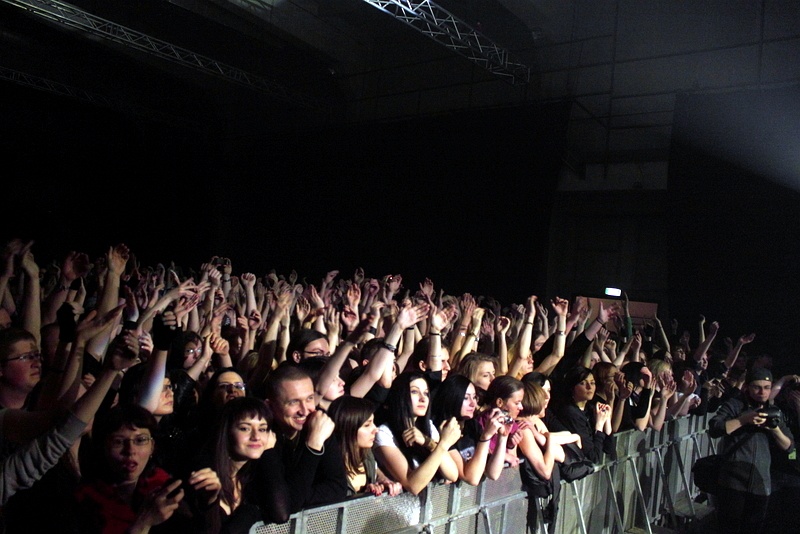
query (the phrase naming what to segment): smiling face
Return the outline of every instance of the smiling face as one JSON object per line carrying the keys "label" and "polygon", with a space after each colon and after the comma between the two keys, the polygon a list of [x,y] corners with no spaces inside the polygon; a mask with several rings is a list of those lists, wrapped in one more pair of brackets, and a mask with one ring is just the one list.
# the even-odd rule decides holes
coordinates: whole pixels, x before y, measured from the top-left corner
{"label": "smiling face", "polygon": [[374,416],[370,416],[359,428],[357,432],[357,446],[363,449],[371,449],[374,443],[375,438],[378,432],[378,429],[374,422]]}
{"label": "smiling face", "polygon": [[149,429],[124,426],[111,434],[108,438],[105,445],[106,458],[113,474],[122,482],[136,483],[141,475],[154,451],[154,442]]}
{"label": "smiling face", "polygon": [[430,402],[430,397],[428,385],[426,379],[419,378],[410,382],[409,386],[412,411],[416,417],[424,417],[427,413]]}
{"label": "smiling face", "polygon": [[276,420],[287,433],[292,435],[302,429],[309,415],[315,411],[315,396],[313,384],[311,378],[304,378],[297,380],[285,380],[277,387],[276,398],[270,400],[270,405],[275,414]]}
{"label": "smiling face", "polygon": [[267,421],[262,418],[250,417],[245,417],[231,427],[230,446],[231,457],[237,461],[244,461],[252,459],[258,459],[267,447],[269,431]]}

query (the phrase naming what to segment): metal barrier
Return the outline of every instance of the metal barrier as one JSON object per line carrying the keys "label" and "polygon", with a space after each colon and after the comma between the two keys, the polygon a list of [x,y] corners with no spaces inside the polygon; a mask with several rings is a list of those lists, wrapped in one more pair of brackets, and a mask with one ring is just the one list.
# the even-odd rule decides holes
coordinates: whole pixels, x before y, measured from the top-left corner
{"label": "metal barrier", "polygon": [[[556,532],[560,534],[599,534],[627,532],[642,532],[651,534],[655,526],[682,531],[694,520],[703,518],[712,511],[707,505],[694,502],[698,492],[692,483],[691,470],[694,460],[715,451],[715,444],[706,434],[708,417],[689,416],[669,421],[661,431],[628,431],[616,435],[617,458],[599,465],[594,473],[576,482],[562,484]],[[528,503],[517,468],[506,468],[497,481],[486,480],[477,486],[465,484],[431,484],[417,496],[407,493],[396,496],[367,496],[296,513],[284,524],[255,524],[251,530],[252,534],[408,534],[421,532],[437,534],[518,534],[525,529]]]}

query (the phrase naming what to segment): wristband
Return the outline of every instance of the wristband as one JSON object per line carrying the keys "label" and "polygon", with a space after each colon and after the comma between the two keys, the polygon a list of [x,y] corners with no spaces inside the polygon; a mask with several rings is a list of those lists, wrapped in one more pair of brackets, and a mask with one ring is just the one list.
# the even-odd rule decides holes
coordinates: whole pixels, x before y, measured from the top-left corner
{"label": "wristband", "polygon": [[464,337],[466,337],[466,333],[464,332],[458,332],[458,335]]}
{"label": "wristband", "polygon": [[439,332],[430,332],[429,335],[434,336],[441,336],[441,333]]}
{"label": "wristband", "polygon": [[566,335],[565,332],[566,331],[556,331],[557,335]]}
{"label": "wristband", "polygon": [[595,321],[604,326],[605,324],[605,322],[602,322],[599,318],[599,317],[595,319]]}
{"label": "wristband", "polygon": [[393,352],[393,353],[397,351],[397,346],[385,342],[382,344],[384,348],[385,348],[391,352]]}
{"label": "wristband", "polygon": [[412,326],[407,328],[404,330],[409,331],[416,329],[414,328],[416,327]]}
{"label": "wristband", "polygon": [[525,324],[528,325],[534,326],[532,325],[535,323],[531,322],[527,322],[526,320]]}
{"label": "wristband", "polygon": [[492,438],[491,437],[487,439],[479,439],[478,441],[479,443],[483,443],[491,441]]}
{"label": "wristband", "polygon": [[370,326],[367,331],[367,333],[374,335],[377,333],[377,328],[373,326]]}

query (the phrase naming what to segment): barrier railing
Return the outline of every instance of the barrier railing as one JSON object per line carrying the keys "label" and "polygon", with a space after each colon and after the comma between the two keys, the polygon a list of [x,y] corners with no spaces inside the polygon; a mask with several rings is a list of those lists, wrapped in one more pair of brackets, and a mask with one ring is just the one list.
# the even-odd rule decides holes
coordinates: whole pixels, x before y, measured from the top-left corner
{"label": "barrier railing", "polygon": [[[715,451],[715,444],[706,433],[708,417],[689,416],[670,421],[659,431],[628,431],[616,435],[617,459],[602,464],[590,475],[578,481],[562,484],[556,532],[560,534],[600,534],[634,531],[652,533],[654,526],[679,529],[694,519],[705,517],[710,511],[707,506],[694,501],[699,491],[692,485],[691,468],[695,459]],[[398,496],[367,496],[296,513],[284,524],[255,524],[250,532],[254,534],[405,534],[423,532],[441,534],[518,534],[525,530],[528,502],[517,468],[506,468],[498,480],[487,480],[476,486],[465,484],[431,484],[418,497],[406,492]]]}

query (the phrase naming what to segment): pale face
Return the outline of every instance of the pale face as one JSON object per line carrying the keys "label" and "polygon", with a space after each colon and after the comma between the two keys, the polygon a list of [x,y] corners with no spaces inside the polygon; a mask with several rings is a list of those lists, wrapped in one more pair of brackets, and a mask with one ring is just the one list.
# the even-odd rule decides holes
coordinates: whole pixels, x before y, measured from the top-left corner
{"label": "pale face", "polygon": [[410,393],[412,409],[415,416],[420,417],[424,417],[428,410],[430,399],[429,389],[426,380],[419,378],[410,382]]}
{"label": "pale face", "polygon": [[344,395],[345,391],[344,387],[345,383],[338,375],[331,383],[323,396],[324,399],[328,401],[332,401]]}
{"label": "pale face", "polygon": [[551,384],[549,380],[546,380],[543,389],[545,393],[545,401],[542,410],[541,414],[543,415],[545,411],[549,404],[551,397]]}
{"label": "pale face", "polygon": [[522,410],[522,400],[525,392],[521,389],[512,394],[511,396],[506,399],[496,399],[496,405],[501,409],[508,412],[509,416],[515,419],[519,416],[520,411]]}
{"label": "pale face", "polygon": [[213,393],[213,403],[219,407],[233,399],[245,396],[246,390],[243,378],[238,373],[229,371],[221,374],[217,382],[215,391]]}
{"label": "pale face", "polygon": [[442,380],[446,379],[448,374],[451,369],[450,363],[450,354],[448,348],[442,347],[441,353],[442,363]]}
{"label": "pale face", "polygon": [[239,461],[255,459],[259,458],[267,447],[268,443],[269,430],[267,422],[262,418],[249,417],[240,420],[231,429],[231,457]]}
{"label": "pale face", "polygon": [[476,391],[474,385],[470,384],[467,389],[464,396],[464,400],[463,400],[460,414],[463,419],[472,419],[476,410],[478,405]]}
{"label": "pale face", "polygon": [[[123,482],[136,483],[144,470],[154,450],[154,441],[148,429],[122,427],[111,434],[106,443],[105,450],[107,459],[111,469]],[[142,442],[137,444],[137,440]]]}
{"label": "pale face", "polygon": [[547,338],[542,335],[540,335],[535,338],[533,346],[534,352],[537,352],[542,347],[545,342]]}
{"label": "pale face", "polygon": [[162,391],[160,395],[158,406],[153,413],[156,416],[162,416],[172,414],[174,410],[174,392],[173,387],[169,378],[165,378],[163,382]]}
{"label": "pale face", "polygon": [[489,384],[495,379],[495,365],[491,362],[481,362],[477,368],[476,375],[471,381],[478,387],[484,390],[488,390]]}
{"label": "pale face", "polygon": [[[40,352],[35,341],[22,339],[10,345],[9,355],[0,363],[0,379],[4,385],[22,391],[31,392],[41,379],[41,369],[42,365]],[[18,359],[21,355],[24,359]]]}
{"label": "pale face", "polygon": [[284,429],[296,432],[302,430],[308,416],[316,410],[314,388],[310,378],[304,378],[300,380],[288,380],[281,383],[277,393],[277,398],[269,402],[279,423]]}
{"label": "pale face", "polygon": [[370,416],[357,431],[357,443],[359,447],[365,449],[372,448],[376,436],[378,432],[378,429],[374,422],[374,416]]}
{"label": "pale face", "polygon": [[577,403],[584,403],[594,397],[596,386],[595,380],[592,375],[588,375],[585,379],[580,382],[573,387],[573,400]]}

